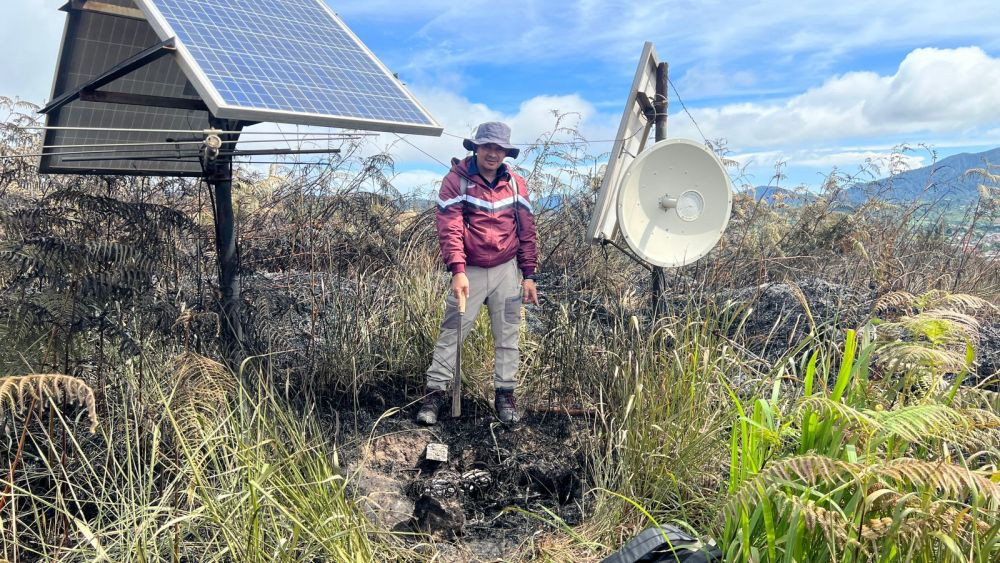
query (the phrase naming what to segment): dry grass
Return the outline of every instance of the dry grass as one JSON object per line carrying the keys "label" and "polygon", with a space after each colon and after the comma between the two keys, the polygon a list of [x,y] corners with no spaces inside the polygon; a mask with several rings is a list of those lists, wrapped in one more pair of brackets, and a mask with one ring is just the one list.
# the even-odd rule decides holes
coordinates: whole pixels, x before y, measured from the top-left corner
{"label": "dry grass", "polygon": [[[587,560],[599,558],[652,521],[683,523],[724,540],[732,560],[804,560],[955,559],[994,561],[998,549],[996,468],[1000,427],[995,392],[959,386],[981,329],[995,319],[1000,273],[996,256],[960,251],[936,226],[946,219],[920,202],[894,206],[876,198],[848,214],[840,211],[837,196],[854,179],[832,177],[818,198],[798,207],[736,195],[731,226],[716,252],[670,274],[669,310],[651,320],[647,270],[612,250],[583,240],[599,178],[586,145],[556,145],[542,140],[522,162],[535,195],[562,198],[558,209],[538,209],[544,306],[526,315],[522,388],[526,400],[596,412],[587,462],[589,519],[576,529],[547,514],[537,515],[548,534],[525,544],[524,560]],[[237,376],[210,357],[219,357],[211,212],[201,187],[191,182],[125,178],[40,177],[21,161],[0,162],[0,253],[9,258],[0,269],[0,369],[73,373],[4,379],[0,395],[9,412],[22,411],[26,399],[81,400],[99,434],[85,439],[56,411],[52,424],[64,430],[27,436],[24,469],[8,478],[11,500],[0,515],[5,557],[136,560],[329,559],[418,558],[360,514],[338,464],[334,432],[307,414],[317,405],[398,407],[417,397],[440,321],[446,278],[439,260],[432,211],[408,209],[390,188],[391,158],[360,158],[360,147],[345,147],[343,161],[331,167],[279,168],[271,179],[242,170],[239,206],[250,377]],[[748,335],[753,302],[719,305],[719,291],[787,282],[801,310],[799,335],[774,357],[760,352],[759,341],[780,341],[779,324]],[[866,297],[857,311],[837,311],[827,319],[802,288],[819,277]],[[465,373],[471,388],[488,392],[492,353],[486,324],[480,322],[468,343]],[[970,249],[993,208],[982,207],[956,225]],[[4,138],[12,150],[27,150],[38,140],[8,122]],[[857,318],[862,326],[842,326],[842,317]],[[802,531],[800,543],[781,540]],[[377,185],[378,197],[358,190]],[[56,483],[43,491],[32,483]]]}
{"label": "dry grass", "polygon": [[95,395],[93,389],[80,378],[59,374],[33,374],[21,376],[9,376],[0,378],[0,415],[3,415],[3,406],[8,405],[10,415],[15,412],[24,413],[29,401],[45,404],[50,400],[57,405],[77,405],[85,408],[89,419],[91,433],[97,430],[98,420]]}

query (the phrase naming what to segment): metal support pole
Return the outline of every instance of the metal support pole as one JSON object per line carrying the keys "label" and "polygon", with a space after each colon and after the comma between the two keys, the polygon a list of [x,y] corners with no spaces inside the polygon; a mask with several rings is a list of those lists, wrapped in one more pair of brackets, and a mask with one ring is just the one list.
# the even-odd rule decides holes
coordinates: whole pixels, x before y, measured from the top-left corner
{"label": "metal support pole", "polygon": [[[235,231],[235,220],[232,196],[232,155],[222,152],[205,161],[206,181],[213,187],[214,195],[216,234],[216,246],[219,270],[220,306],[220,316],[225,354],[233,369],[238,369],[243,345],[243,329],[241,319],[239,275],[239,256]],[[210,121],[212,127],[225,131],[238,131],[243,127],[243,123],[217,119],[213,117]],[[239,137],[239,132],[219,135],[224,143],[235,143]],[[230,148],[235,145],[227,144]]]}
{"label": "metal support pole", "polygon": [[667,132],[667,119],[668,101],[667,97],[668,75],[668,63],[662,62],[657,65],[655,91],[655,98],[653,102],[653,106],[655,111],[655,128],[654,135],[657,142],[665,139]]}
{"label": "metal support pole", "polygon": [[[665,140],[667,131],[667,116],[668,102],[667,97],[668,75],[668,63],[662,62],[657,65],[655,88],[655,98],[653,102],[655,127],[654,134],[655,142]],[[657,266],[653,266],[651,276],[652,296],[652,318],[658,317],[662,306],[662,299],[666,286],[666,281],[664,268]]]}

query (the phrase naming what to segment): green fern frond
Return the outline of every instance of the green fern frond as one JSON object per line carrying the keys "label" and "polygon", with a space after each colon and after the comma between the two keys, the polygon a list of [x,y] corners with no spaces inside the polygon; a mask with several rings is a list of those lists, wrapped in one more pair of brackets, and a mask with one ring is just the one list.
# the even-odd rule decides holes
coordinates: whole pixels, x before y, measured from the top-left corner
{"label": "green fern frond", "polygon": [[941,320],[952,324],[969,334],[971,339],[977,337],[980,329],[980,323],[974,316],[950,309],[930,309],[914,317],[915,319]]}
{"label": "green fern frond", "polygon": [[918,443],[930,438],[959,439],[972,428],[972,421],[959,411],[943,405],[930,404],[908,406],[886,411],[869,411],[868,413],[875,422],[880,434],[896,436],[907,441]]}
{"label": "green fern frond", "polygon": [[997,307],[985,299],[967,294],[953,294],[938,290],[933,290],[922,295],[918,300],[921,311],[928,311],[941,310],[972,314],[979,312],[997,312]]}
{"label": "green fern frond", "polygon": [[1000,502],[1000,486],[981,474],[959,466],[942,461],[930,461],[908,458],[899,458],[865,468],[861,474],[862,478],[873,477],[893,485],[899,490],[918,488],[932,489],[953,499],[963,500],[970,494],[986,498],[993,502]]}
{"label": "green fern frond", "polygon": [[874,304],[872,309],[874,313],[881,315],[895,311],[899,311],[903,313],[908,313],[915,303],[917,299],[913,294],[905,291],[894,291],[880,297]]}
{"label": "green fern frond", "polygon": [[839,401],[835,401],[823,395],[811,395],[800,400],[796,406],[794,412],[798,418],[803,419],[811,412],[816,413],[825,418],[837,418],[848,421],[855,427],[864,428],[869,428],[876,425],[876,420],[867,414]]}
{"label": "green fern frond", "polygon": [[935,345],[954,345],[977,341],[979,333],[979,323],[973,317],[952,311],[933,311],[911,316],[905,316],[892,323],[885,323],[879,326],[879,330],[889,332],[896,331],[897,337],[925,340]]}
{"label": "green fern frond", "polygon": [[733,494],[726,506],[727,511],[734,512],[744,505],[755,503],[768,494],[772,487],[779,484],[793,482],[813,486],[821,483],[830,487],[838,486],[855,479],[865,466],[818,455],[803,455],[784,459],[776,462],[753,478],[746,481],[741,488]]}
{"label": "green fern frond", "polygon": [[900,342],[894,342],[881,347],[876,353],[877,357],[886,363],[888,373],[903,373],[910,372],[923,368],[934,370],[939,372],[958,373],[966,369],[967,365],[965,355],[956,351],[939,349],[912,343]]}

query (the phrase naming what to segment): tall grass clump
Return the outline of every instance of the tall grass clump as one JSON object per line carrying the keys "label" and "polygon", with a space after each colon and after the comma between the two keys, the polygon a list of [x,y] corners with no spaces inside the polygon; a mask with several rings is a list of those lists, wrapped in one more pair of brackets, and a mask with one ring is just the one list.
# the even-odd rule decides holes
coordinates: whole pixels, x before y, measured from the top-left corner
{"label": "tall grass clump", "polygon": [[125,392],[110,392],[101,408],[108,413],[92,438],[58,408],[45,417],[30,414],[18,421],[29,437],[22,467],[0,481],[10,491],[0,516],[4,550],[0,555],[9,560],[214,561],[370,561],[382,555],[406,559],[406,554],[369,522],[348,490],[350,478],[340,468],[335,445],[310,414],[299,413],[263,387],[252,390],[234,383],[237,377],[217,362],[188,353],[165,364],[162,382],[140,389],[134,373],[123,372]]}
{"label": "tall grass clump", "polygon": [[715,497],[724,484],[727,425],[728,427],[726,381],[735,381],[746,392],[756,389],[766,375],[728,335],[737,330],[743,313],[737,307],[708,304],[699,307],[692,304],[645,327],[635,316],[615,334],[614,350],[623,351],[606,383],[606,395],[599,411],[593,472],[597,495],[594,521],[607,530],[602,539],[615,545],[651,519],[662,522],[672,521],[703,530],[715,515]]}
{"label": "tall grass clump", "polygon": [[[961,381],[972,365],[972,348],[967,339],[958,339],[969,354],[956,357],[936,340],[903,341],[877,336],[874,324],[857,331],[848,331],[841,346],[821,346],[802,357],[801,370],[791,382],[776,382],[773,396],[744,402],[734,394],[733,405],[738,417],[731,436],[728,500],[720,515],[727,558],[736,561],[808,560],[813,561],[995,561],[1000,553],[1000,475],[996,469],[1000,454],[1000,419],[994,406],[983,408],[978,390],[961,388]],[[902,317],[896,325],[950,334],[961,333],[958,323],[939,310],[930,326],[927,318]]]}

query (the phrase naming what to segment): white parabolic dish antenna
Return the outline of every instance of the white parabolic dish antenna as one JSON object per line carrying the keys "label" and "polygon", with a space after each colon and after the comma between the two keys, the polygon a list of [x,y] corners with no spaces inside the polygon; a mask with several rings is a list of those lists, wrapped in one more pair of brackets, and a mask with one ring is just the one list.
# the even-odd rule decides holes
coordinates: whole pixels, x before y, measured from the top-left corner
{"label": "white parabolic dish antenna", "polygon": [[638,155],[626,170],[617,191],[617,210],[618,228],[630,248],[642,259],[653,265],[664,267],[678,267],[694,262],[709,252],[718,242],[729,221],[732,202],[731,182],[719,158],[703,145],[686,139],[671,139],[658,142]]}

